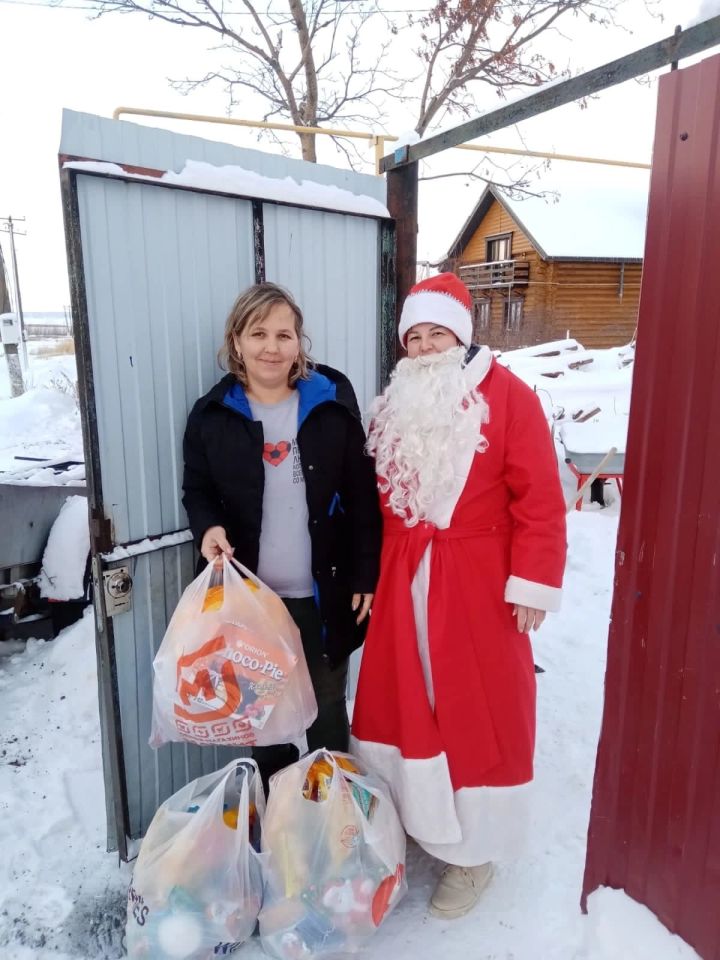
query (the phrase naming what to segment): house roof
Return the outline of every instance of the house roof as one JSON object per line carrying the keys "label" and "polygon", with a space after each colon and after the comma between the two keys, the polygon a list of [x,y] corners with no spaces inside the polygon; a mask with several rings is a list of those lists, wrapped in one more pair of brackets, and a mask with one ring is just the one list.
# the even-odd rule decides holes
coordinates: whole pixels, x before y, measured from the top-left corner
{"label": "house roof", "polygon": [[557,196],[536,197],[514,200],[498,187],[488,185],[448,252],[447,259],[457,257],[467,245],[495,200],[499,202],[531,241],[544,259],[642,261],[644,247],[649,177],[645,171],[632,171],[638,175],[623,183],[602,180],[549,185],[541,183],[541,190],[557,190]]}

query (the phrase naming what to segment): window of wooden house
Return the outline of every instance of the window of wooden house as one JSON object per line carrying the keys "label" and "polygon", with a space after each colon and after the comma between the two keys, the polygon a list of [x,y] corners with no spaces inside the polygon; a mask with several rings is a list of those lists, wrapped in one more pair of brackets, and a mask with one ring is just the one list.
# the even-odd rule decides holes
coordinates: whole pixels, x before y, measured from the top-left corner
{"label": "window of wooden house", "polygon": [[489,298],[482,298],[474,301],[473,306],[473,328],[474,338],[481,331],[485,331],[489,328],[490,320],[491,302]]}
{"label": "window of wooden house", "polygon": [[486,241],[486,262],[493,262],[511,260],[512,235],[510,233],[488,238]]}
{"label": "window of wooden house", "polygon": [[518,297],[510,297],[505,302],[505,330],[511,332],[519,332],[522,326],[524,303],[523,299]]}

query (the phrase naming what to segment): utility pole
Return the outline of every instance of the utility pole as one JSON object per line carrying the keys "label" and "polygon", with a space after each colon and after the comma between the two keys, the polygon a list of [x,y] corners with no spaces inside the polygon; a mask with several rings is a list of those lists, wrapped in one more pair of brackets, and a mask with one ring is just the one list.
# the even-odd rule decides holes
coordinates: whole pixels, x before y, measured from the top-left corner
{"label": "utility pole", "polygon": [[0,223],[4,225],[0,229],[9,234],[16,300],[18,318],[20,333],[21,350],[24,369],[27,371],[28,367],[28,360],[24,321],[17,263],[15,240],[15,235],[25,236],[26,234],[15,229],[15,223],[20,222],[24,222],[26,218],[13,218],[9,216],[5,218],[0,217]]}

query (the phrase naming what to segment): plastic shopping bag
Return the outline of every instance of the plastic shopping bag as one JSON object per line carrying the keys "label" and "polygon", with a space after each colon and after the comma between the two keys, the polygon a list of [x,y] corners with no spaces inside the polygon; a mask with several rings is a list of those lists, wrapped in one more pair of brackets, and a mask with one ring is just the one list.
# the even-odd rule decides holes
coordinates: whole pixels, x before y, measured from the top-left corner
{"label": "plastic shopping bag", "polygon": [[144,960],[205,960],[229,954],[252,934],[262,900],[262,873],[259,849],[261,824],[265,808],[262,782],[254,760],[234,760],[221,770],[189,783],[160,806],[142,843],[128,895],[126,935],[127,956]]}
{"label": "plastic shopping bag", "polygon": [[361,949],[405,892],[405,835],[390,796],[380,781],[367,773],[353,756],[320,750],[276,773],[272,778],[267,811],[263,825],[262,850],[270,855],[265,864],[265,887],[263,907],[259,918],[262,947],[272,956],[286,960],[346,954]]}
{"label": "plastic shopping bag", "polygon": [[154,660],[153,710],[150,746],[157,747],[168,741],[181,740],[201,744],[238,746],[269,745],[300,739],[317,715],[317,706],[298,630],[282,600],[242,565],[223,556],[221,567],[211,564],[185,589]]}

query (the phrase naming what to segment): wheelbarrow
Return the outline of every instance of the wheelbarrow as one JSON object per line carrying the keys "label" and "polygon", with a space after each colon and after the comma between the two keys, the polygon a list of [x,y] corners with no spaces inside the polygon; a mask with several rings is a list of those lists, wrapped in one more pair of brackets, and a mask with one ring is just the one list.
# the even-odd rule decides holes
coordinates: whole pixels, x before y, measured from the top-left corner
{"label": "wheelbarrow", "polygon": [[[577,488],[574,500],[576,510],[580,511],[582,507],[582,494],[587,486],[597,479],[604,480],[615,480],[620,495],[622,495],[623,485],[625,453],[617,451],[614,447],[607,453],[593,453],[574,451],[570,449],[563,443],[566,454],[565,461],[571,471],[577,479]],[[568,503],[570,508],[573,501],[569,499]]]}

